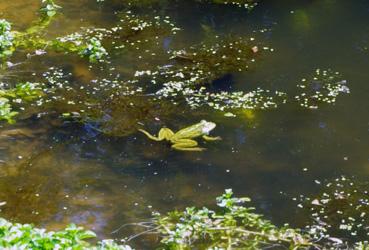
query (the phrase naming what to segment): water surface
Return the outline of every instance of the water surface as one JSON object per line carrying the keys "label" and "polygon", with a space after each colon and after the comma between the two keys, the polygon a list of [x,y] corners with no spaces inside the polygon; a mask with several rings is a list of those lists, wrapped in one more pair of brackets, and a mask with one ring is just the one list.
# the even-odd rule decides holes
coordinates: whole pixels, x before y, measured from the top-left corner
{"label": "water surface", "polygon": [[[152,133],[165,125],[174,129],[185,127],[202,119],[211,120],[219,124],[213,133],[224,138],[221,143],[206,143],[207,151],[200,153],[187,153],[172,151],[167,145],[150,141],[138,132],[115,135],[100,134],[93,125],[61,121],[54,115],[40,117],[23,115],[15,125],[1,124],[0,141],[0,183],[1,189],[0,200],[8,202],[1,212],[3,217],[22,223],[30,222],[51,229],[59,229],[72,222],[88,227],[103,237],[119,238],[135,230],[121,230],[114,234],[110,233],[125,223],[147,220],[153,211],[163,212],[195,205],[213,206],[215,197],[231,187],[237,195],[251,197],[257,210],[277,224],[287,222],[300,227],[308,219],[301,216],[292,197],[301,194],[313,194],[320,191],[314,181],[335,178],[342,175],[354,176],[366,181],[369,176],[369,74],[369,1],[364,0],[286,1],[263,1],[251,12],[233,7],[198,5],[183,3],[172,3],[156,10],[158,15],[169,15],[183,31],[176,37],[167,36],[161,40],[162,46],[155,48],[158,55],[139,60],[135,55],[116,55],[109,67],[115,67],[124,79],[154,63],[165,64],[165,59],[159,55],[171,48],[178,48],[198,42],[203,36],[201,25],[209,26],[220,34],[256,35],[275,50],[259,60],[256,67],[247,72],[228,76],[223,83],[231,90],[249,90],[259,86],[286,91],[291,91],[299,81],[319,68],[339,71],[348,82],[352,94],[340,96],[334,106],[324,105],[317,110],[306,110],[291,103],[274,110],[255,111],[255,118],[244,116],[229,118],[209,109],[190,110],[183,102],[165,110],[152,105],[150,110],[141,113],[127,111],[118,116],[117,123],[126,131],[146,117],[153,117],[150,121],[145,120],[144,124]],[[14,82],[29,78],[34,71],[39,76],[50,67],[56,66],[74,74],[73,83],[75,87],[88,86],[90,80],[100,77],[111,77],[109,71],[94,67],[90,70],[87,62],[73,55],[49,54],[28,59],[19,51],[10,60],[23,63],[5,73],[10,75],[3,80]],[[124,9],[119,4],[106,0],[104,4],[83,0],[75,1],[65,0],[58,3],[63,7],[62,12],[52,23],[46,35],[53,37],[77,31],[82,27],[107,27],[117,21],[114,11]],[[22,0],[4,1],[0,2],[0,16],[11,21],[16,29],[24,29],[37,15],[38,2]],[[14,135],[8,131],[15,129],[27,130],[29,135]],[[124,100],[116,104],[121,107],[130,101]],[[59,107],[50,107],[56,114]],[[110,114],[112,108],[102,111]]]}

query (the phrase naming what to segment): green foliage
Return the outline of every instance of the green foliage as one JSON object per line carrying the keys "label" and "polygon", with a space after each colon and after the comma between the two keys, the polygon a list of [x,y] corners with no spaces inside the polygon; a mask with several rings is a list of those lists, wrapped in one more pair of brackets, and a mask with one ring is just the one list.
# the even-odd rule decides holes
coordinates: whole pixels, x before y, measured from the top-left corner
{"label": "green foliage", "polygon": [[27,82],[25,83],[20,83],[15,86],[15,88],[7,90],[1,90],[0,92],[0,96],[12,98],[17,98],[21,99],[25,101],[31,101],[36,99],[43,95],[42,89],[40,88],[38,83],[33,83]]}
{"label": "green foliage", "polygon": [[97,245],[93,245],[85,240],[91,239],[96,237],[95,233],[73,225],[69,225],[66,229],[56,232],[50,231],[48,232],[44,229],[35,228],[31,225],[27,224],[14,224],[4,219],[0,219],[0,247],[3,249],[28,249],[33,250],[37,249],[41,250],[64,249],[83,250],[81,249],[104,250],[131,250],[130,246],[119,245],[111,240],[100,241]]}
{"label": "green foliage", "polygon": [[11,32],[11,24],[7,21],[3,19],[1,19],[0,22],[0,59],[6,58],[7,57],[12,54],[13,50],[13,36]]}
{"label": "green foliage", "polygon": [[50,23],[57,10],[62,7],[55,4],[54,0],[42,0],[42,6],[40,9],[41,17],[29,27],[26,31],[22,32],[15,31],[11,31],[11,26],[9,22],[3,19],[0,20],[0,59],[6,58],[12,55],[13,51],[19,47],[37,49],[46,47],[52,43],[43,39],[39,37],[39,33],[46,29]]}
{"label": "green foliage", "polygon": [[9,103],[9,99],[1,97],[0,98],[0,120],[5,120],[9,123],[11,124],[15,123],[14,116],[15,116],[19,113],[11,110],[13,109]]}
{"label": "green foliage", "polygon": [[43,7],[40,9],[41,13],[42,13],[50,17],[54,16],[57,12],[57,10],[61,8],[61,7],[57,5],[54,1],[55,0],[42,0]]}
{"label": "green foliage", "polygon": [[107,57],[107,53],[105,49],[102,45],[100,40],[96,38],[91,38],[87,43],[86,47],[79,52],[79,54],[85,57],[88,57],[90,62],[94,63],[97,62],[102,61],[102,60],[106,55]]}
{"label": "green foliage", "polygon": [[13,107],[10,102],[19,104],[24,101],[27,102],[32,101],[42,96],[43,92],[38,83],[33,83],[28,82],[24,83],[20,83],[15,86],[15,88],[10,89],[0,90],[0,120],[5,120],[9,123],[15,123],[14,117],[19,113],[13,110]]}
{"label": "green foliage", "polygon": [[308,235],[303,234],[298,230],[292,229],[287,226],[280,228],[277,227],[260,215],[253,212],[253,208],[244,206],[245,203],[251,200],[248,198],[234,198],[232,190],[228,189],[223,195],[217,198],[218,211],[209,210],[208,208],[188,208],[183,212],[170,212],[165,216],[157,215],[154,223],[158,226],[158,230],[162,237],[162,242],[167,249],[258,249],[272,245],[288,246],[291,249],[307,249],[313,245]]}

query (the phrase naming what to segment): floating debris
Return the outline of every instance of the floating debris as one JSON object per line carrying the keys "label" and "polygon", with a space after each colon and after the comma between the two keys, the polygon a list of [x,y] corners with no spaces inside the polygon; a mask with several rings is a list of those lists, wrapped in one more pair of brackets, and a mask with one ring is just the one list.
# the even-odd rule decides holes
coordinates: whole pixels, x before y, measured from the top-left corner
{"label": "floating debris", "polygon": [[249,10],[251,10],[257,5],[257,1],[253,0],[230,0],[232,1],[224,0],[197,0],[195,1],[201,2],[218,4],[229,5],[233,5],[239,7],[245,8]]}
{"label": "floating debris", "polygon": [[224,111],[235,109],[262,109],[275,108],[281,103],[286,102],[286,94],[282,92],[265,90],[258,88],[254,91],[246,92],[238,91],[234,92],[220,91],[222,92],[210,91],[209,88],[213,81],[222,77],[226,74],[247,71],[255,61],[255,58],[263,51],[270,51],[270,47],[261,47],[264,49],[255,49],[259,47],[254,38],[247,39],[241,38],[234,38],[222,39],[216,35],[214,44],[204,43],[190,48],[186,50],[172,51],[171,56],[173,64],[159,67],[155,70],[150,70],[136,71],[135,76],[137,78],[148,76],[153,85],[159,85],[159,89],[156,93],[159,99],[168,98],[177,99],[182,97],[191,108],[195,108],[203,106],[208,106],[214,109]]}
{"label": "floating debris", "polygon": [[343,176],[330,181],[324,182],[320,185],[322,188],[321,192],[315,196],[309,197],[302,196],[301,201],[304,207],[311,217],[310,225],[307,227],[311,233],[316,234],[316,239],[323,238],[330,240],[330,235],[335,235],[341,239],[354,237],[357,241],[364,240],[369,237],[369,182],[361,182],[353,178]]}
{"label": "floating debris", "polygon": [[295,96],[295,98],[300,105],[300,106],[311,109],[317,109],[321,103],[334,104],[338,96],[342,93],[346,94],[350,93],[350,89],[346,85],[347,81],[342,79],[342,77],[339,72],[334,72],[331,70],[323,70],[317,69],[312,77],[308,79],[302,79],[301,83],[297,87],[303,92]]}

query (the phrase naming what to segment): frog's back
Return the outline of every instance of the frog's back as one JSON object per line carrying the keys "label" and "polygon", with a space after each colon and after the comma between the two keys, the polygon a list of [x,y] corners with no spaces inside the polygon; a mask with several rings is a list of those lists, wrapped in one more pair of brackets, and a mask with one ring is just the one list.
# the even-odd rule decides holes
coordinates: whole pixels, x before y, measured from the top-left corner
{"label": "frog's back", "polygon": [[210,131],[215,128],[216,124],[211,122],[208,122],[204,120],[202,120],[202,121],[198,123],[183,129],[179,130],[172,138],[173,139],[192,138],[198,137],[200,136],[209,134]]}

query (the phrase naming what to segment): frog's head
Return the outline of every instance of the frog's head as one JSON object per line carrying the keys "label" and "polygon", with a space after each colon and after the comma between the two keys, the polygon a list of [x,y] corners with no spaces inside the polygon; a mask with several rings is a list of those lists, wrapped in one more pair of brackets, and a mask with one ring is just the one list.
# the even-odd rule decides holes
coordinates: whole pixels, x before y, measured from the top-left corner
{"label": "frog's head", "polygon": [[216,127],[216,124],[212,122],[209,122],[205,120],[203,120],[200,122],[202,126],[202,133],[205,134],[210,134],[208,133]]}

